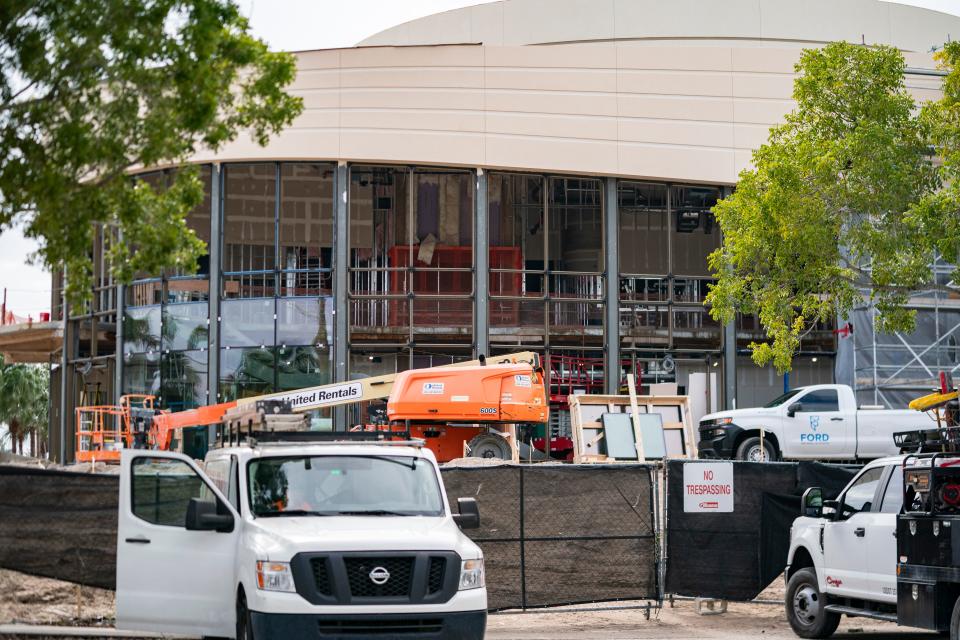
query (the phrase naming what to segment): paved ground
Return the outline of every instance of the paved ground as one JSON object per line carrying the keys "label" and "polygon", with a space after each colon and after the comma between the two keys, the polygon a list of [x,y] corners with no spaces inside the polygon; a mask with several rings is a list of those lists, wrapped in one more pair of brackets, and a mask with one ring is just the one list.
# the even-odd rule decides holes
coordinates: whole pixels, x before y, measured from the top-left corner
{"label": "paved ground", "polygon": [[[745,640],[755,638],[775,640],[795,638],[786,621],[782,605],[730,603],[726,614],[710,616],[697,616],[693,601],[677,601],[675,609],[668,605],[646,621],[642,609],[610,609],[623,604],[611,603],[590,606],[540,610],[524,613],[502,613],[489,616],[488,640],[629,640],[635,639],[716,640]],[[67,633],[56,633],[56,627],[89,627],[78,634],[86,638],[108,637],[109,632],[99,633],[90,627],[110,628],[113,624],[113,593],[0,570],[0,639],[27,638],[37,640],[68,637]],[[936,635],[899,629],[896,625],[859,619],[845,619],[836,637],[851,640],[932,640]],[[783,597],[783,581],[776,581],[760,598],[779,603]],[[43,630],[36,625],[54,625]]]}

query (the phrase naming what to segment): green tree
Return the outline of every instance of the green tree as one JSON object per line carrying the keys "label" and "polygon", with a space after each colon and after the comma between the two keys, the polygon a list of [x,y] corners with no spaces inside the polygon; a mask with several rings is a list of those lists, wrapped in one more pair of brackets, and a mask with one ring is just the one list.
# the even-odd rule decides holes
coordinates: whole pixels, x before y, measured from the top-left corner
{"label": "green tree", "polygon": [[49,372],[45,367],[26,364],[5,364],[0,357],[0,421],[7,425],[13,452],[24,453],[23,443],[26,438],[30,439],[30,448],[33,455],[44,454],[48,430]]}
{"label": "green tree", "polygon": [[772,362],[780,372],[787,371],[803,336],[818,322],[844,315],[867,296],[878,308],[878,331],[910,330],[915,318],[902,307],[914,290],[935,287],[930,266],[934,249],[956,257],[960,233],[955,206],[951,211],[954,231],[951,239],[942,234],[947,223],[928,213],[933,207],[919,208],[920,203],[943,201],[936,195],[944,177],[931,160],[930,141],[943,126],[933,106],[920,114],[904,82],[905,62],[900,52],[890,46],[867,47],[840,42],[803,52],[797,65],[793,96],[797,104],[784,123],[771,129],[769,140],[753,154],[753,168],[741,173],[736,191],[713,208],[724,236],[723,246],[709,257],[709,266],[718,280],[706,298],[714,318],[726,323],[738,312],[758,315],[770,341],[750,345],[757,365]]}
{"label": "green tree", "polygon": [[0,3],[0,231],[14,223],[24,224],[27,235],[40,241],[39,259],[51,268],[67,267],[67,294],[75,303],[86,298],[92,286],[92,265],[89,259],[95,224],[111,225],[124,241],[109,246],[109,266],[116,277],[126,282],[137,272],[158,273],[165,267],[191,273],[206,248],[185,223],[183,216],[203,199],[197,170],[179,170],[170,186],[161,192],[128,177],[138,167],[180,164],[200,149],[218,149],[244,132],[262,146],[302,111],[302,100],[284,92],[295,76],[295,61],[290,54],[269,52],[265,44],[250,35],[248,23],[232,0],[10,0]]}

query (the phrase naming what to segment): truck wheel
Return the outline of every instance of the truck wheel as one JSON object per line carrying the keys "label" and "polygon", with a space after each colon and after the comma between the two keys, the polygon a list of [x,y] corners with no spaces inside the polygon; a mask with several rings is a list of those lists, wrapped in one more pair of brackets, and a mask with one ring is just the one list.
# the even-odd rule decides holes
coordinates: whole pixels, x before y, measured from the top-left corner
{"label": "truck wheel", "polygon": [[[761,450],[761,439],[758,437],[751,437],[746,439],[738,446],[735,456],[737,460],[754,462],[767,461],[775,461],[777,458],[776,450],[772,443],[766,438],[763,441]],[[765,452],[765,456],[761,456],[761,451]]]}
{"label": "truck wheel", "polygon": [[786,615],[789,623],[795,633],[802,638],[811,638],[820,639],[830,637],[836,630],[840,621],[840,614],[826,612],[827,598],[820,592],[815,572],[812,568],[805,568],[797,571],[788,581],[785,600]]}
{"label": "truck wheel", "polygon": [[953,608],[950,624],[949,635],[949,640],[960,640],[960,598],[958,598]]}
{"label": "truck wheel", "polygon": [[511,448],[508,441],[503,437],[493,434],[486,433],[478,435],[471,439],[468,444],[469,450],[469,457],[474,457],[509,460],[512,458]]}
{"label": "truck wheel", "polygon": [[236,609],[236,640],[254,640],[254,636],[253,629],[251,625],[250,614],[246,602],[245,594],[241,589],[238,595]]}

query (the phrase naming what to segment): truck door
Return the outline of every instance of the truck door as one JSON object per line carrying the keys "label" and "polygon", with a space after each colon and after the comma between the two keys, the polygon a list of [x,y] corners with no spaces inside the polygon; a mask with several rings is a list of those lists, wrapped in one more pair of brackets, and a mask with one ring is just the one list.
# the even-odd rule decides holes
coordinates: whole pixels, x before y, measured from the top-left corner
{"label": "truck door", "polygon": [[[118,521],[116,596],[117,628],[188,635],[229,637],[235,634],[235,556],[241,520],[228,501],[188,457],[178,453],[124,449],[121,455],[121,474]],[[220,530],[187,530],[188,511],[192,498],[207,504],[192,507],[194,516],[207,506],[219,516]]]}
{"label": "truck door", "polygon": [[855,427],[856,413],[842,409],[836,388],[821,388],[812,390],[787,403],[788,408],[798,402],[801,408],[792,415],[785,414],[784,423],[784,433],[791,443],[790,450],[796,451],[799,458],[834,459],[851,459],[855,457]]}
{"label": "truck door", "polygon": [[884,467],[873,467],[863,471],[848,487],[840,498],[836,518],[825,523],[823,536],[825,589],[827,593],[851,598],[869,598],[871,593],[868,544],[866,538],[869,516],[876,501],[877,491]]}
{"label": "truck door", "polygon": [[895,604],[897,600],[897,580],[896,571],[897,557],[896,518],[901,508],[903,496],[903,470],[899,463],[887,466],[888,472],[881,480],[881,484],[884,488],[880,504],[866,516],[867,520],[866,535],[870,573],[870,589],[873,594],[871,599]]}

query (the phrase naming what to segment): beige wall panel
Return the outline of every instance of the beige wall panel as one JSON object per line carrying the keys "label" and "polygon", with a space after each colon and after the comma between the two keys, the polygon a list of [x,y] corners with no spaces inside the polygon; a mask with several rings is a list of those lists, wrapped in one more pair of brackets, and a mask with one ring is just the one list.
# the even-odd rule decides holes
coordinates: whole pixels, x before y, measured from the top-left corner
{"label": "beige wall panel", "polygon": [[306,70],[323,69],[338,69],[340,65],[341,50],[336,49],[330,50],[306,51],[296,53],[298,73]]}
{"label": "beige wall panel", "polygon": [[191,158],[191,162],[209,162],[213,161],[226,162],[250,160],[283,160],[290,159],[335,160],[341,157],[339,148],[340,132],[336,129],[295,129],[291,128],[279,136],[274,137],[266,147],[261,147],[246,134],[240,135],[238,139],[224,146],[219,152],[213,153],[207,150],[199,152]]}
{"label": "beige wall panel", "polygon": [[503,4],[499,2],[474,5],[466,9],[471,15],[471,41],[491,46],[500,46],[504,44],[503,37]]}
{"label": "beige wall panel", "polygon": [[620,115],[631,117],[656,118],[684,120],[697,120],[717,122],[732,121],[734,114],[733,99],[726,97],[647,95],[621,94],[618,99]]}
{"label": "beige wall panel", "polygon": [[956,17],[937,12],[894,3],[890,3],[888,7],[892,41],[907,44],[909,49],[922,53],[928,52],[932,46],[941,47],[949,38],[956,40],[958,36]]}
{"label": "beige wall panel", "polygon": [[525,47],[516,46],[510,47],[486,47],[485,63],[488,68],[503,67],[512,69],[528,67],[541,68],[604,69],[614,69],[617,65],[617,48],[611,45],[584,45],[572,44],[568,45]]}
{"label": "beige wall panel", "polygon": [[[770,38],[808,40],[812,38],[824,42],[842,40],[860,43],[862,34],[868,43],[890,42],[890,29],[888,3],[868,0],[806,0],[799,2],[777,0],[773,2],[768,0],[768,4],[775,6],[775,10],[761,12],[761,29],[763,37]],[[819,18],[820,24],[811,24]]]}
{"label": "beige wall panel", "polygon": [[389,162],[420,162],[424,163],[475,166],[484,166],[484,137],[478,134],[446,132],[432,133],[421,131],[343,129],[341,135],[341,158]]}
{"label": "beige wall panel", "polygon": [[289,131],[292,133],[300,129],[319,128],[331,128],[335,129],[341,126],[340,111],[336,109],[306,109],[295,121]]}
{"label": "beige wall panel", "polygon": [[488,134],[486,152],[488,166],[521,169],[542,169],[548,171],[578,172],[595,174],[616,173],[617,167],[617,142],[601,142],[528,137]]}
{"label": "beige wall panel", "polygon": [[467,45],[463,46],[427,47],[378,47],[341,49],[341,68],[425,67],[438,66],[477,66],[483,63],[484,50],[481,46]]}
{"label": "beige wall panel", "polygon": [[782,122],[785,115],[795,107],[795,103],[791,100],[769,100],[753,98],[734,98],[733,103],[734,121],[740,123],[747,123],[771,125]]}
{"label": "beige wall panel", "polygon": [[623,93],[646,94],[668,94],[702,96],[731,96],[733,91],[730,74],[725,72],[644,71],[638,70],[619,70],[619,90]]}
{"label": "beige wall panel", "polygon": [[734,138],[733,124],[725,123],[681,122],[665,120],[652,120],[620,118],[620,140],[624,142],[642,142],[711,147],[734,147]]}
{"label": "beige wall panel", "polygon": [[734,73],[732,78],[733,86],[733,95],[739,97],[785,99],[792,95],[794,76],[785,74],[747,73]]}
{"label": "beige wall panel", "polygon": [[489,89],[507,89],[557,91],[601,92],[614,93],[617,89],[617,76],[615,70],[586,70],[568,69],[518,68],[512,69],[499,67],[485,69],[485,86]]}
{"label": "beige wall panel", "polygon": [[752,150],[739,149],[734,151],[735,163],[733,175],[733,179],[729,181],[732,184],[736,182],[740,173],[744,170],[752,168]]}
{"label": "beige wall panel", "polygon": [[489,111],[570,114],[588,114],[604,116],[617,116],[617,98],[615,93],[534,92],[525,92],[505,90],[488,90],[485,95],[486,109]]}
{"label": "beige wall panel", "polygon": [[764,125],[742,124],[736,124],[734,127],[734,142],[731,146],[740,149],[747,149],[752,150],[758,148],[768,140],[769,136],[770,127]]}
{"label": "beige wall panel", "polygon": [[437,109],[482,109],[484,103],[482,89],[455,89],[410,87],[412,88],[346,88],[340,94],[340,103],[343,108],[356,108]]}
{"label": "beige wall panel", "polygon": [[411,110],[371,109],[344,109],[340,115],[341,125],[346,129],[403,129],[482,133],[484,128],[484,117],[482,112],[470,111]]}
{"label": "beige wall panel", "polygon": [[518,135],[616,141],[618,133],[617,119],[613,117],[581,116],[571,116],[539,113],[529,114],[492,112],[487,114],[486,123],[487,132],[493,134],[514,134]]}
{"label": "beige wall panel", "polygon": [[757,37],[759,33],[759,0],[727,0],[719,1],[683,0],[616,0],[616,38],[682,36],[690,37],[715,36],[721,34],[730,37]]}
{"label": "beige wall panel", "polygon": [[614,0],[525,0],[521,2],[504,2],[503,26],[504,44],[519,44],[529,42],[560,42],[608,39],[614,37]]}
{"label": "beige wall panel", "polygon": [[336,68],[332,69],[298,69],[296,77],[289,87],[291,91],[306,89],[338,88],[340,81],[340,70]]}
{"label": "beige wall panel", "polygon": [[686,147],[633,143],[621,143],[619,151],[620,161],[619,174],[651,179],[702,182],[732,183],[735,177],[733,173],[734,154],[732,149],[711,149],[699,147]]}
{"label": "beige wall panel", "polygon": [[731,67],[731,50],[725,47],[689,46],[656,46],[634,42],[628,42],[617,45],[617,66],[621,69],[716,71],[729,71]]}
{"label": "beige wall panel", "polygon": [[928,89],[911,89],[911,93],[918,104],[929,101],[935,101],[940,99],[942,95],[940,91]]}
{"label": "beige wall panel", "polygon": [[303,100],[305,110],[314,109],[321,109],[336,108],[340,106],[340,92],[336,89],[322,89],[317,91],[309,90],[300,90],[290,92],[304,99]]}
{"label": "beige wall panel", "polygon": [[[910,52],[908,51],[903,54],[908,67],[921,68],[926,68],[931,69],[936,68],[936,63],[933,54],[928,51],[918,52]],[[894,11],[898,11],[900,6],[898,6]]]}
{"label": "beige wall panel", "polygon": [[795,64],[799,61],[802,49],[798,48],[777,48],[769,47],[760,52],[754,47],[733,47],[731,51],[733,71],[746,72],[793,73]]}
{"label": "beige wall panel", "polygon": [[368,87],[378,88],[387,87],[430,87],[475,88],[482,86],[483,73],[481,68],[460,67],[428,68],[345,69],[341,70],[341,86],[345,88]]}

